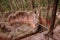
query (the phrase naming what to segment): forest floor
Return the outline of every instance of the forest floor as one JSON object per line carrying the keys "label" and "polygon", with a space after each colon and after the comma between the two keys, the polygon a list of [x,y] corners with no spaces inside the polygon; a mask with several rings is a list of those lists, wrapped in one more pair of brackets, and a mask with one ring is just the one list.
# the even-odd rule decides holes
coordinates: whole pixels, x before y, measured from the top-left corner
{"label": "forest floor", "polygon": [[[49,39],[46,39],[46,37],[45,35],[48,31],[45,31],[41,33],[37,33],[38,34],[32,35],[33,36],[28,37],[21,40],[60,40],[60,25],[57,25],[56,28],[54,29],[53,39],[51,38],[51,36],[47,36],[47,38],[49,37]],[[58,15],[58,18],[60,18],[60,15]]]}
{"label": "forest floor", "polygon": [[[60,25],[58,26],[54,29],[54,34],[53,39],[52,39],[50,35],[49,38],[50,39],[46,39],[45,34],[49,31],[41,32],[43,33],[38,33],[29,37],[22,39],[22,40],[60,40]],[[46,37],[48,38],[48,36]]]}

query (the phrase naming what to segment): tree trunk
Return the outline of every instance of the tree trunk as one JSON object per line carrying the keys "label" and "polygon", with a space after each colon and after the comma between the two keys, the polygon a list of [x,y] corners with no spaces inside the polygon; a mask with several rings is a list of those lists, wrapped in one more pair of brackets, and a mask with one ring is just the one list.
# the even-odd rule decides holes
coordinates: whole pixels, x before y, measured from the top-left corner
{"label": "tree trunk", "polygon": [[58,0],[54,0],[53,8],[52,13],[51,20],[51,24],[50,29],[48,33],[53,36],[54,25],[55,23],[56,15],[58,3]]}
{"label": "tree trunk", "polygon": [[48,25],[48,19],[49,15],[50,5],[50,0],[46,1],[48,2],[47,6],[47,10],[46,21],[46,28]]}

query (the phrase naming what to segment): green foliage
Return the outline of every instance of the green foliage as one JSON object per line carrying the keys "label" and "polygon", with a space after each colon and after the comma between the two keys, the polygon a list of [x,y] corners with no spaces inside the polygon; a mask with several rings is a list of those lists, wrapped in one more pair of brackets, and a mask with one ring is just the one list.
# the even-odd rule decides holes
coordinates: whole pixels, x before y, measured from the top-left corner
{"label": "green foliage", "polygon": [[2,5],[2,8],[7,11],[11,10],[10,9],[10,6],[8,0],[2,0],[0,1]]}
{"label": "green foliage", "polygon": [[46,6],[47,2],[45,0],[41,0],[40,3],[41,6],[44,7]]}
{"label": "green foliage", "polygon": [[23,6],[25,6],[25,8],[28,8],[29,6],[30,5],[28,0],[26,0],[23,2]]}
{"label": "green foliage", "polygon": [[[18,1],[17,0],[14,0],[14,4],[13,5],[14,10],[20,9],[19,8],[23,8],[23,9],[31,9],[31,3],[30,3],[31,1],[30,0],[23,0],[23,1],[21,0],[20,1],[22,1],[20,3],[22,2],[22,4],[18,4]],[[0,0],[0,6],[2,4],[2,7],[5,11],[10,11],[11,10],[9,2],[8,2],[9,0]],[[34,5],[36,9],[38,7],[39,4],[40,6],[45,7],[47,6],[48,0],[40,0],[40,3],[38,3],[38,0],[34,0]],[[50,3],[52,6],[54,0],[50,0]],[[60,0],[59,0],[58,9],[60,9]],[[14,5],[14,4],[16,4]],[[16,6],[15,6],[16,5]]]}
{"label": "green foliage", "polygon": [[59,10],[60,8],[60,0],[59,0],[58,7]]}

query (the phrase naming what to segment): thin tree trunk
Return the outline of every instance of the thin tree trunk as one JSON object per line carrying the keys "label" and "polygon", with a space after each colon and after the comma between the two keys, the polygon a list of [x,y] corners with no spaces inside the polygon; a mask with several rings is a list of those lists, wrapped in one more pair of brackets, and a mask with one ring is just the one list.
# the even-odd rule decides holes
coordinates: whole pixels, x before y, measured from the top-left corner
{"label": "thin tree trunk", "polygon": [[41,13],[40,4],[40,0],[39,1],[38,9],[39,13],[39,23],[41,19]]}
{"label": "thin tree trunk", "polygon": [[0,3],[0,11],[2,14],[3,16],[4,11],[5,11],[3,7],[2,3]]}
{"label": "thin tree trunk", "polygon": [[50,0],[48,0],[47,9],[46,21],[46,28],[48,25],[48,19],[50,7]]}
{"label": "thin tree trunk", "polygon": [[3,0],[0,0],[0,11],[1,15],[0,13],[1,17],[1,21],[3,22],[4,20],[4,16],[3,15],[5,11],[1,2]]}
{"label": "thin tree trunk", "polygon": [[32,9],[36,8],[35,7],[34,4],[34,0],[32,0]]}
{"label": "thin tree trunk", "polygon": [[19,9],[20,10],[22,10],[22,0],[16,0],[18,1]]}
{"label": "thin tree trunk", "polygon": [[[0,0],[0,19],[2,18],[2,14],[1,14],[2,13],[2,4],[1,4],[1,0]],[[0,20],[1,21],[1,20]]]}
{"label": "thin tree trunk", "polygon": [[32,9],[36,15],[36,13],[35,6],[34,1],[35,0],[32,0]]}
{"label": "thin tree trunk", "polygon": [[12,10],[12,5],[11,2],[13,1],[9,0],[9,5],[10,3],[11,12],[13,9]]}
{"label": "thin tree trunk", "polygon": [[48,39],[45,40],[49,40],[49,36],[50,37],[54,40],[56,39],[53,37],[53,33],[55,22],[57,9],[58,4],[58,0],[54,0],[53,8],[51,18],[51,23],[50,28],[48,34],[49,35],[44,36]]}
{"label": "thin tree trunk", "polygon": [[50,29],[48,33],[53,36],[54,25],[55,23],[56,15],[58,3],[58,0],[54,0],[53,8],[52,13],[51,20],[51,24]]}

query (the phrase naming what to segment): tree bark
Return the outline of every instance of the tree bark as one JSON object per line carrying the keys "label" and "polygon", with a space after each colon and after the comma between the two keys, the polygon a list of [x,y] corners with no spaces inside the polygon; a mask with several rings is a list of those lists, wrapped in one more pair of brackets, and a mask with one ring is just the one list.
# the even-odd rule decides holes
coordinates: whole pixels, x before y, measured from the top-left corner
{"label": "tree bark", "polygon": [[54,25],[55,23],[56,15],[58,3],[58,0],[54,0],[53,8],[51,18],[51,22],[50,29],[48,33],[53,36]]}
{"label": "tree bark", "polygon": [[46,28],[48,25],[48,19],[49,15],[50,5],[50,0],[46,1],[48,2],[47,6],[47,10],[46,21]]}

